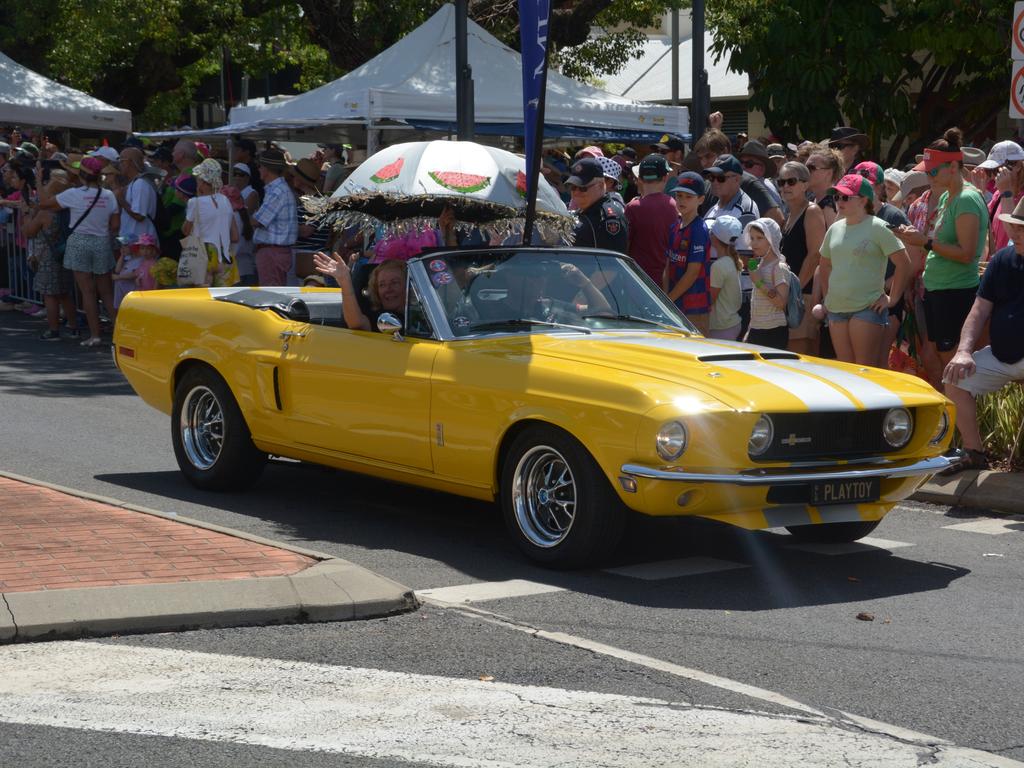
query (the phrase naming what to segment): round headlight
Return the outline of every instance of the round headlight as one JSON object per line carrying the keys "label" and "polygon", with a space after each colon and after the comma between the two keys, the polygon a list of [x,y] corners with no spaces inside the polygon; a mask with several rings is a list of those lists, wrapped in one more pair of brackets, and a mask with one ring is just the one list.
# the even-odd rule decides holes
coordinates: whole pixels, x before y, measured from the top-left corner
{"label": "round headlight", "polygon": [[676,420],[662,426],[656,437],[656,448],[660,457],[667,461],[673,461],[679,458],[685,450],[687,443],[687,431],[684,425]]}
{"label": "round headlight", "polygon": [[892,448],[902,448],[909,442],[913,431],[913,424],[911,415],[906,408],[893,408],[887,412],[883,421],[882,432],[885,440]]}
{"label": "round headlight", "polygon": [[943,409],[935,432],[930,440],[930,444],[935,445],[941,442],[947,434],[949,427],[949,419],[948,412],[944,409]]}
{"label": "round headlight", "polygon": [[753,457],[759,456],[766,452],[772,443],[774,434],[774,428],[773,423],[770,417],[766,415],[762,415],[755,424],[748,442],[748,454]]}

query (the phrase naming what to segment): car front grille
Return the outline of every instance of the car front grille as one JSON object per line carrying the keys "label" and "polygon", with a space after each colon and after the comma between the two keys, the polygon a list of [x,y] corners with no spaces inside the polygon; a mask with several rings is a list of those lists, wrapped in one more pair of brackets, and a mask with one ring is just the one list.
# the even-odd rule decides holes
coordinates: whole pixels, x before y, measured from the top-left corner
{"label": "car front grille", "polygon": [[[774,438],[772,444],[764,454],[757,457],[757,461],[798,461],[860,458],[894,451],[883,438],[881,426],[888,410],[871,410],[854,412],[824,412],[769,414],[774,424]],[[911,409],[912,418],[915,412]]]}

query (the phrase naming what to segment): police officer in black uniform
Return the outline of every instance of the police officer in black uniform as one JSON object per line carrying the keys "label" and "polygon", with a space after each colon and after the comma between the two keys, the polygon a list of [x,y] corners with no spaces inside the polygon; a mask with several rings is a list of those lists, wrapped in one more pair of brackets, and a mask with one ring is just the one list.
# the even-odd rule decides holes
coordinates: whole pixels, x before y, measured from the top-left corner
{"label": "police officer in black uniform", "polygon": [[566,182],[575,204],[578,221],[575,230],[574,246],[579,247],[596,247],[627,254],[627,222],[623,205],[605,191],[603,167],[596,158],[584,157],[573,163],[570,168],[571,175]]}

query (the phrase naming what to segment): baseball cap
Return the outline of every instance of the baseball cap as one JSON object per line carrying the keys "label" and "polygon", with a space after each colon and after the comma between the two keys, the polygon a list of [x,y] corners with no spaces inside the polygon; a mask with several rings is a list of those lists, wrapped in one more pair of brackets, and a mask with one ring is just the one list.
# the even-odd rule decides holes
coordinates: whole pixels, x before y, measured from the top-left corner
{"label": "baseball cap", "polygon": [[738,175],[743,175],[743,167],[737,158],[731,154],[723,154],[718,157],[713,166],[704,170],[704,174],[715,174],[734,173]]}
{"label": "baseball cap", "polygon": [[80,168],[88,174],[93,175],[98,175],[104,171],[106,164],[102,158],[94,156],[86,156],[80,160]]}
{"label": "baseball cap", "polygon": [[35,144],[26,141],[21,143],[17,148],[19,153],[30,155],[33,161],[39,158],[40,152],[39,148]]}
{"label": "baseball cap", "polygon": [[582,158],[573,163],[570,168],[570,175],[565,183],[579,186],[588,186],[595,180],[604,178],[604,170],[597,158],[587,156]]}
{"label": "baseball cap", "polygon": [[195,177],[189,174],[188,176],[180,177],[173,182],[173,187],[187,197],[195,197],[197,193],[197,183]]}
{"label": "baseball cap", "polygon": [[711,234],[715,237],[723,242],[731,244],[736,242],[742,234],[743,230],[741,222],[735,217],[728,215],[723,215],[715,219],[711,227]]}
{"label": "baseball cap", "polygon": [[635,168],[635,172],[640,179],[647,181],[654,181],[662,179],[669,175],[671,168],[667,160],[663,155],[656,153],[651,153],[645,157]]}
{"label": "baseball cap", "polygon": [[102,158],[110,163],[116,163],[119,159],[119,153],[113,147],[107,146],[101,146],[87,154]]}
{"label": "baseball cap", "polygon": [[603,170],[603,174],[606,179],[610,179],[618,184],[620,178],[623,170],[621,165],[611,158],[601,157],[596,159],[601,165]]}
{"label": "baseball cap", "polygon": [[702,196],[706,194],[706,188],[705,181],[701,175],[692,171],[686,171],[674,179],[676,183],[672,191],[675,195],[684,194],[692,196]]}
{"label": "baseball cap", "polygon": [[10,145],[8,143],[0,141],[0,155],[9,156],[11,151]]}
{"label": "baseball cap", "polygon": [[976,166],[983,169],[993,170],[1003,165],[1008,161],[1015,161],[1024,160],[1024,148],[1015,142],[1007,140],[995,144],[990,151],[986,160]]}
{"label": "baseball cap", "polygon": [[868,179],[872,185],[884,184],[885,180],[884,171],[878,164],[870,161],[864,161],[855,166],[854,172]]}
{"label": "baseball cap", "polygon": [[621,149],[618,153],[630,160],[635,162],[637,158],[636,150],[628,146]]}
{"label": "baseball cap", "polygon": [[668,151],[684,151],[686,146],[684,141],[678,137],[667,134],[662,136],[658,143],[651,145],[659,150]]}
{"label": "baseball cap", "polygon": [[839,182],[828,190],[828,194],[832,194],[836,193],[846,195],[857,195],[874,201],[874,193],[873,188],[868,179],[858,174],[849,174],[842,177]]}
{"label": "baseball cap", "polygon": [[576,159],[581,159],[584,157],[589,157],[598,158],[604,156],[604,152],[600,147],[593,145],[582,148],[576,154]]}
{"label": "baseball cap", "polygon": [[232,165],[233,170],[239,173],[243,174],[247,176],[251,176],[251,171],[248,165],[244,163],[239,162]]}

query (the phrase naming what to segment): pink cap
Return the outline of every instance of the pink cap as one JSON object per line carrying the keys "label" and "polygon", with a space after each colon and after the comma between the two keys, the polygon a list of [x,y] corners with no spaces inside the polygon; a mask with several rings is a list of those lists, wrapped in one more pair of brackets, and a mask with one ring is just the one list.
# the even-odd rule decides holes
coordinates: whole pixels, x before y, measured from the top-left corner
{"label": "pink cap", "polygon": [[148,233],[144,233],[139,235],[134,245],[141,247],[148,246],[154,247],[158,246],[158,242],[154,235]]}
{"label": "pink cap", "polygon": [[592,145],[584,148],[577,153],[577,157],[590,156],[595,158],[604,157],[603,150],[597,146]]}

